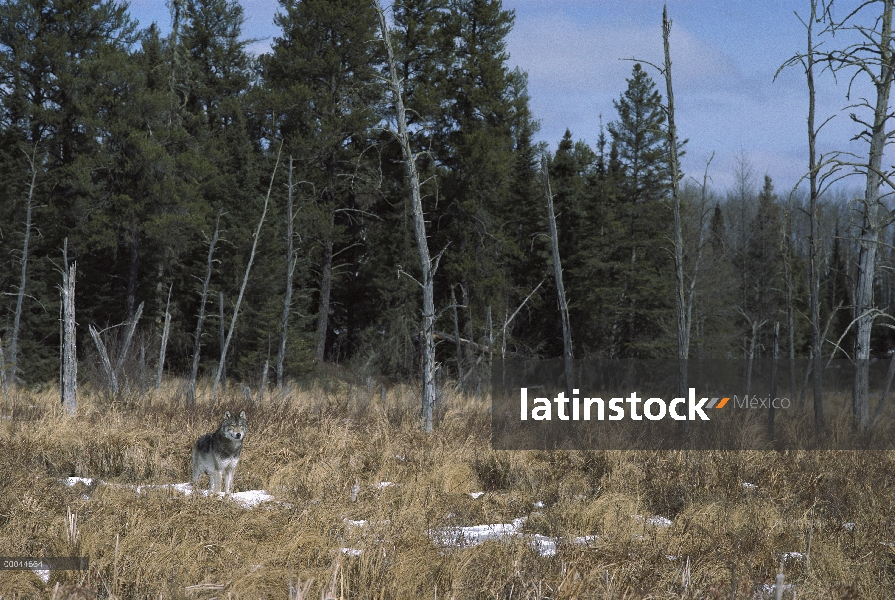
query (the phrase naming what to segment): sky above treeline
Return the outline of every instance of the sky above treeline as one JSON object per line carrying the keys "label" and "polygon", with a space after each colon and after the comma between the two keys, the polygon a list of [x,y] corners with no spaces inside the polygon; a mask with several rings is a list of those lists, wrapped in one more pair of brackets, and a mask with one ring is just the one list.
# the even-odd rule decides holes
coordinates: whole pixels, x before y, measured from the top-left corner
{"label": "sky above treeline", "polygon": [[[668,0],[668,9],[672,24],[671,43],[678,136],[689,139],[682,165],[686,176],[701,181],[708,159],[715,154],[709,173],[714,190],[724,193],[736,184],[738,167],[743,161],[750,167],[755,188],[760,187],[765,173],[773,177],[778,194],[786,195],[807,170],[807,87],[803,70],[796,65],[774,76],[787,59],[806,48],[806,30],[795,13],[806,19],[810,9],[808,1],[752,0],[745,2],[726,0]],[[596,146],[601,116],[605,124],[617,118],[613,103],[624,90],[635,58],[658,64],[663,63],[661,20],[663,3],[655,0],[504,0],[504,8],[515,11],[515,25],[508,39],[509,64],[528,72],[532,112],[541,125],[536,140],[547,142],[552,150],[568,128],[575,139]],[[837,81],[828,73],[817,73],[817,123],[833,117],[820,133],[818,152],[837,150],[866,155],[866,143],[850,141],[861,129],[849,119],[850,106],[860,97],[875,99],[865,78],[856,79],[850,101],[847,97],[849,77],[840,75]],[[246,18],[243,30],[245,37],[257,40],[248,47],[253,54],[265,53],[279,32],[272,19],[281,6],[276,0],[242,0]],[[170,14],[164,0],[135,0],[130,4],[132,16],[144,27],[155,21],[166,33],[170,28]],[[858,3],[853,0],[837,5],[836,17],[841,17]],[[861,189],[861,180],[854,176],[840,185],[850,190]],[[824,48],[842,47],[843,36],[826,39]],[[660,92],[665,97],[665,84],[658,72],[650,70]]]}

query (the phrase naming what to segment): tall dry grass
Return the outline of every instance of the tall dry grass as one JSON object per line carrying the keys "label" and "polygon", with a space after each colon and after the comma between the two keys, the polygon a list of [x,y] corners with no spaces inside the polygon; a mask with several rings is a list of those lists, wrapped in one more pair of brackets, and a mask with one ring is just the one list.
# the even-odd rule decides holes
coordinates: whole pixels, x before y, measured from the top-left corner
{"label": "tall dry grass", "polygon": [[[488,405],[449,393],[442,403],[437,430],[429,436],[419,432],[417,392],[409,388],[392,388],[383,404],[377,387],[332,380],[280,396],[272,392],[258,405],[235,389],[212,406],[206,390],[194,407],[183,406],[182,382],[168,381],[164,390],[116,402],[82,389],[77,418],[62,417],[56,390],[21,392],[0,401],[0,553],[6,556],[87,556],[89,572],[54,571],[47,585],[31,571],[0,571],[0,597],[11,598],[344,598],[348,599],[477,598],[765,598],[781,567],[788,585],[784,598],[892,598],[895,590],[895,456],[880,452],[508,452],[491,450]],[[277,499],[251,509],[221,497],[186,496],[164,487],[133,489],[136,485],[187,482],[191,442],[219,425],[224,411],[248,412],[249,433],[234,483],[235,491],[265,489]],[[524,531],[558,539],[556,556],[540,556],[524,537],[466,548],[441,547],[429,534],[438,529],[488,523],[506,523],[525,515]],[[60,479],[71,476],[92,477],[108,483],[67,487]],[[657,515],[671,520],[667,528],[651,518]],[[599,536],[578,544],[576,536]],[[468,493],[487,492],[475,500]]]}

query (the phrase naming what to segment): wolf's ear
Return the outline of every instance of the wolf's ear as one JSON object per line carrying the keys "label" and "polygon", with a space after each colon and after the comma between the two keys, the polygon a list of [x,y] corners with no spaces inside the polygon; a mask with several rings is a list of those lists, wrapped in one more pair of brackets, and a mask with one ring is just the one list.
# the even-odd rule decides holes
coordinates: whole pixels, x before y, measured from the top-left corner
{"label": "wolf's ear", "polygon": [[246,415],[245,411],[241,411],[240,415],[239,416],[241,420],[246,420]]}
{"label": "wolf's ear", "polygon": [[229,411],[226,411],[224,415],[224,419],[230,419],[231,417],[231,415]]}

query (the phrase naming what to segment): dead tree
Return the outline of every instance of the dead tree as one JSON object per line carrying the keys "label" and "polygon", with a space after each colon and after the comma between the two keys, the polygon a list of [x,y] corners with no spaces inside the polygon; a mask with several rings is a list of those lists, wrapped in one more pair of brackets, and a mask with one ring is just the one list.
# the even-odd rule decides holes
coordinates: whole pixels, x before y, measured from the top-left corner
{"label": "dead tree", "polygon": [[76,263],[74,263],[63,272],[62,295],[62,325],[63,335],[61,340],[62,352],[61,399],[65,415],[74,416],[77,411],[77,370],[75,304],[75,289]]}
{"label": "dead tree", "polygon": [[451,305],[453,317],[454,335],[456,342],[455,346],[456,352],[457,374],[458,382],[463,380],[462,352],[460,340],[457,305],[455,292],[453,284],[451,287]]}
{"label": "dead tree", "polygon": [[547,161],[546,156],[542,156],[541,167],[544,192],[546,198],[548,222],[550,231],[552,259],[560,313],[562,322],[564,351],[563,355],[566,384],[568,397],[572,397],[574,388],[572,363],[573,355],[568,306],[563,283],[561,261],[559,253],[558,240],[552,193],[550,185]]}
{"label": "dead tree", "polygon": [[516,309],[512,315],[508,315],[505,319],[502,327],[501,346],[501,359],[504,360],[507,354],[506,345],[509,327],[515,318],[521,310],[540,288],[547,279],[543,279],[529,294]]}
{"label": "dead tree", "polygon": [[18,346],[21,319],[27,279],[27,269],[31,228],[33,199],[37,175],[37,146],[36,143],[29,161],[32,175],[26,202],[26,221],[22,253],[20,280],[15,309],[12,334],[10,344],[9,372],[5,379],[5,384],[15,386],[17,376]]}
{"label": "dead tree", "polygon": [[253,237],[253,242],[248,262],[237,300],[234,309],[232,320],[221,350],[221,355],[213,386],[212,397],[212,403],[216,400],[218,387],[221,380],[228,347],[233,335],[238,314],[241,303],[247,284],[250,272],[255,256],[262,227],[265,219],[274,180],[280,157],[280,152],[282,148],[282,143],[277,155],[268,190],[264,201],[262,213],[257,227]]}
{"label": "dead tree", "polygon": [[[219,225],[222,212],[220,209],[217,215],[215,228],[213,236],[211,240],[208,254],[206,272],[201,295],[200,307],[193,347],[193,358],[189,383],[188,397],[189,403],[195,403],[196,395],[196,383],[200,358],[201,342],[201,338],[205,315],[205,309],[208,291],[213,264],[213,255],[214,249],[219,237]],[[166,308],[166,327],[169,321],[169,317]]]}
{"label": "dead tree", "polygon": [[98,350],[102,364],[108,380],[108,388],[111,392],[113,396],[117,396],[119,390],[119,386],[117,376],[109,358],[105,345],[102,341],[99,331],[95,329],[93,325],[89,325],[88,330]]}
{"label": "dead tree", "polygon": [[163,377],[167,342],[169,335],[172,316],[169,311],[171,292],[173,285],[170,285],[166,304],[163,328],[161,339],[159,357],[157,368],[157,374],[155,387],[158,391],[161,387]]}
{"label": "dead tree", "polygon": [[422,344],[422,377],[423,381],[422,412],[423,427],[426,432],[431,432],[433,428],[433,412],[436,399],[434,329],[435,321],[434,292],[434,278],[442,252],[432,258],[429,253],[419,180],[416,164],[416,156],[412,149],[407,125],[406,114],[398,71],[391,43],[385,14],[378,1],[374,1],[373,5],[379,17],[381,35],[387,52],[388,68],[387,84],[393,99],[398,132],[393,132],[401,147],[403,161],[411,195],[411,201],[415,231],[421,266],[421,284],[423,295],[423,310],[421,326]]}
{"label": "dead tree", "polygon": [[119,376],[131,343],[136,326],[142,314],[144,303],[141,302],[133,318],[128,321],[124,336],[114,366],[112,363],[105,344],[100,336],[101,332],[96,329],[93,325],[89,325],[88,330],[98,350],[102,364],[108,380],[108,388],[113,397],[117,397],[121,389]]}
{"label": "dead tree", "polygon": [[[870,425],[869,396],[869,367],[871,334],[875,318],[883,314],[874,307],[873,285],[876,274],[881,232],[892,220],[892,216],[881,199],[880,187],[884,182],[895,192],[895,185],[891,180],[892,171],[883,171],[882,166],[883,154],[891,133],[886,130],[890,115],[889,102],[895,71],[895,42],[892,29],[893,7],[894,0],[864,1],[841,22],[835,22],[832,17],[832,0],[826,6],[829,33],[856,32],[861,40],[843,49],[827,53],[826,60],[834,73],[843,69],[857,71],[853,77],[861,73],[869,77],[876,93],[875,104],[863,98],[850,107],[873,110],[873,121],[868,121],[853,113],[849,116],[863,129],[856,137],[869,143],[867,162],[836,159],[836,165],[853,168],[855,172],[865,177],[864,196],[858,202],[858,212],[861,223],[857,236],[858,254],[854,301],[855,340],[853,394],[853,415],[856,423],[863,429]],[[881,14],[873,17],[874,26],[869,27],[856,22],[857,15],[867,7],[881,4]]]}
{"label": "dead tree", "polygon": [[[817,137],[821,130],[833,117],[829,117],[816,127],[816,97],[814,71],[818,58],[823,56],[816,48],[814,34],[814,26],[818,21],[818,0],[810,0],[810,15],[807,21],[796,15],[805,27],[807,35],[807,52],[793,56],[779,68],[775,77],[787,66],[801,65],[805,73],[808,90],[808,168],[807,177],[809,184],[808,214],[809,220],[808,253],[808,289],[809,319],[811,326],[811,365],[813,388],[815,429],[819,431],[823,427],[824,417],[822,396],[823,392],[822,345],[824,337],[821,332],[820,313],[820,263],[824,262],[820,254],[821,247],[818,243],[818,221],[819,199],[824,190],[825,183],[830,180],[834,181],[838,171],[835,160],[837,153],[817,156],[816,145]],[[800,185],[805,178],[804,176],[796,185]]]}
{"label": "dead tree", "polygon": [[692,265],[692,271],[688,277],[685,271],[685,258],[682,217],[680,182],[681,176],[678,149],[679,145],[675,121],[675,111],[670,52],[670,34],[672,22],[667,16],[667,7],[663,7],[662,24],[663,35],[664,65],[660,67],[646,61],[640,61],[657,69],[665,77],[667,101],[666,111],[667,123],[666,133],[669,155],[669,165],[671,172],[670,192],[672,201],[673,223],[673,253],[675,272],[675,292],[676,324],[678,348],[678,391],[681,396],[685,396],[687,392],[687,364],[692,331],[692,317],[696,285],[705,241],[704,237],[706,193],[709,167],[714,157],[714,152],[707,163],[702,188],[702,204],[699,210],[697,240]]}
{"label": "dead tree", "polygon": [[116,372],[120,372],[123,366],[131,345],[137,324],[142,314],[144,303],[141,302],[135,314],[130,320],[125,331],[125,336],[124,341],[117,358],[115,368]]}
{"label": "dead tree", "polygon": [[[687,392],[687,364],[691,333],[693,288],[695,284],[695,271],[688,291],[685,280],[682,225],[681,218],[680,185],[679,187],[680,172],[678,154],[678,143],[676,130],[670,52],[670,37],[671,23],[667,15],[667,7],[663,7],[663,18],[664,77],[666,82],[667,98],[667,133],[671,174],[671,188],[674,228],[674,259],[676,288],[675,293],[678,351],[678,392],[681,397],[685,397]],[[690,294],[685,297],[686,290]]]}
{"label": "dead tree", "polygon": [[286,254],[287,259],[286,270],[286,289],[283,304],[283,310],[281,319],[280,336],[276,367],[277,379],[277,389],[281,392],[283,385],[283,374],[287,340],[289,320],[292,305],[293,283],[293,277],[297,262],[297,254],[293,247],[294,243],[293,176],[293,157],[289,156],[288,186],[287,190],[286,241],[287,245]]}
{"label": "dead tree", "polygon": [[774,401],[777,396],[778,353],[779,345],[779,322],[774,322],[774,333],[772,355],[770,394],[771,401],[768,408],[768,434],[770,439],[773,439],[775,430],[775,410]]}
{"label": "dead tree", "polygon": [[[224,313],[224,304],[225,304],[223,291],[219,292],[219,347],[223,349],[226,337],[226,331]],[[226,390],[227,377],[226,370],[226,364],[223,360],[221,364],[220,381],[222,392]]]}

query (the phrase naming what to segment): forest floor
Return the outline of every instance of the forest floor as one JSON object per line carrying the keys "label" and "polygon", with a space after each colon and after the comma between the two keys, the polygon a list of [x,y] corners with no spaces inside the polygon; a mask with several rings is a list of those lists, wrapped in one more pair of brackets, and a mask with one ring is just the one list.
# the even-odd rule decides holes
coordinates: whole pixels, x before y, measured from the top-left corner
{"label": "forest floor", "polygon": [[[419,430],[418,392],[409,387],[392,387],[383,400],[378,386],[333,380],[252,401],[235,389],[213,404],[206,389],[193,407],[176,401],[183,382],[173,381],[141,398],[111,402],[82,388],[76,418],[61,415],[57,390],[16,391],[0,401],[0,553],[7,557],[89,557],[88,571],[0,570],[0,599],[27,598],[354,599],[523,598],[773,598],[778,572],[785,580],[784,598],[891,598],[895,589],[895,453],[863,451],[720,452],[710,451],[495,451],[490,448],[489,401],[448,392],[441,403],[436,431],[427,435]],[[202,493],[190,487],[190,447],[198,436],[218,428],[225,410],[248,412],[248,432],[231,497]]]}

